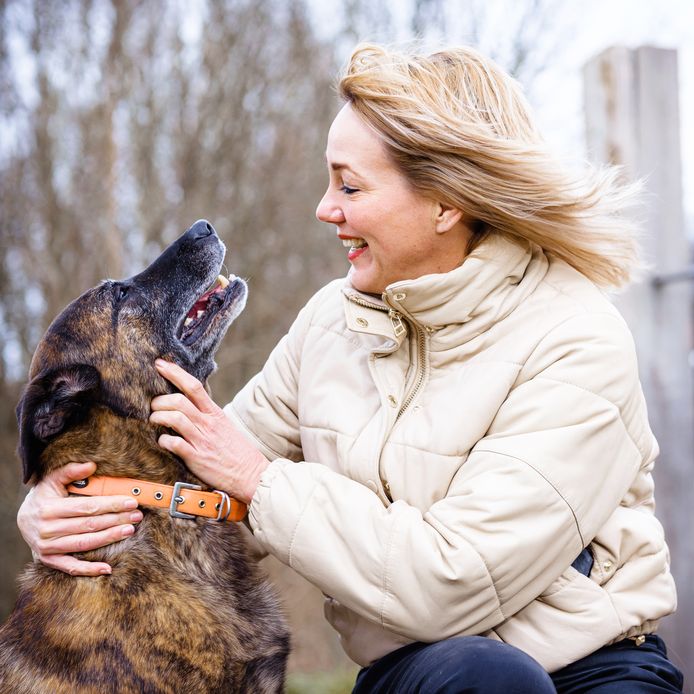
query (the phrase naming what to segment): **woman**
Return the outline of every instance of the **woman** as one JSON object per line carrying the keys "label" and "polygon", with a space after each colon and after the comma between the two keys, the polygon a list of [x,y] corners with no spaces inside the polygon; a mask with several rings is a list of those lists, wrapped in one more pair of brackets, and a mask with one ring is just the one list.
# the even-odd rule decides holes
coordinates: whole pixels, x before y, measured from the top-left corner
{"label": "woman", "polygon": [[[628,222],[618,216],[629,196],[610,171],[577,179],[562,171],[545,151],[517,85],[497,67],[471,49],[442,50],[429,56],[398,53],[372,44],[356,48],[339,86],[345,102],[330,130],[326,155],[331,182],[316,211],[319,219],[335,226],[352,266],[346,279],[330,283],[312,298],[259,374],[221,411],[191,376],[172,364],[158,363],[159,372],[185,393],[154,398],[151,421],[177,431],[159,440],[209,484],[250,504],[249,524],[261,546],[306,577],[327,595],[325,611],[349,655],[362,666],[355,692],[482,692],[681,691],[681,677],[654,631],[659,619],[674,610],[676,598],[661,527],[654,515],[652,469],[658,446],[649,430],[630,332],[599,287],[623,285],[636,265],[636,248]],[[88,565],[64,553],[101,546],[134,531],[125,500],[91,499],[88,519],[83,499],[64,499],[64,483],[94,471],[90,465],[72,465],[36,487],[19,513],[20,529],[40,559],[53,567],[88,575],[111,570],[104,564]]]}

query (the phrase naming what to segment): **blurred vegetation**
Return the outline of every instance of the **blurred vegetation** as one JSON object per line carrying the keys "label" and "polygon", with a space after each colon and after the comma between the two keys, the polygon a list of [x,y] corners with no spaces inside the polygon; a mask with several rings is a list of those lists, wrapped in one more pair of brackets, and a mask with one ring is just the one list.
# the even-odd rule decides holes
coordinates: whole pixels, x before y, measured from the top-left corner
{"label": "blurred vegetation", "polygon": [[[198,217],[210,220],[228,245],[227,269],[250,280],[250,302],[218,353],[219,370],[211,380],[216,401],[225,403],[258,369],[312,292],[346,270],[342,249],[335,241],[334,230],[315,221],[314,212],[327,180],[323,155],[328,127],[339,105],[331,85],[339,66],[358,39],[388,40],[425,36],[481,45],[528,84],[544,66],[547,52],[563,38],[558,32],[553,43],[536,41],[558,0],[524,0],[505,13],[502,32],[487,3],[477,0],[415,0],[407,11],[395,0],[353,0],[318,6],[305,0],[198,0],[192,3],[160,0],[0,0],[0,409],[0,620],[14,603],[16,575],[30,556],[16,529],[15,514],[24,494],[14,453],[16,434],[14,411],[34,347],[52,318],[73,298],[105,277],[124,277],[139,271]],[[292,672],[318,671],[312,678],[293,675],[290,692],[349,692],[355,671],[342,653],[336,636],[323,620],[321,592],[271,558],[265,562],[283,597],[293,628]]]}
{"label": "blurred vegetation", "polygon": [[338,670],[330,672],[293,673],[288,678],[286,690],[287,694],[348,694],[352,691],[358,670],[357,668],[348,670]]}

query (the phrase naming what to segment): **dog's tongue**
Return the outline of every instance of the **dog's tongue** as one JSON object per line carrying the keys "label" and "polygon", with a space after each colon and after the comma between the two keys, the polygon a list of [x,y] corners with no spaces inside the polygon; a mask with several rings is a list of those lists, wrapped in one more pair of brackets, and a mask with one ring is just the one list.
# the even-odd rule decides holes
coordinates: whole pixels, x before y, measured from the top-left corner
{"label": "dog's tongue", "polygon": [[221,291],[223,292],[229,284],[229,281],[225,276],[219,275],[211,289],[205,292],[195,303],[187,315],[188,318],[193,318],[197,317],[199,311],[206,311],[208,300],[214,293]]}

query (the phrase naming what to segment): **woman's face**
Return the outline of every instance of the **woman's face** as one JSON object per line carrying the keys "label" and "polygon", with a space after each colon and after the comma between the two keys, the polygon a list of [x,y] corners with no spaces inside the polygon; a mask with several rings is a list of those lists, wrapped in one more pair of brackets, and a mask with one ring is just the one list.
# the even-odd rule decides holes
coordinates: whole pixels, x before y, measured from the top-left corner
{"label": "woman's face", "polygon": [[400,280],[413,279],[426,274],[447,272],[458,266],[464,259],[469,233],[461,212],[417,193],[391,162],[379,136],[347,104],[337,115],[329,131],[326,154],[330,179],[328,188],[316,211],[317,219],[336,226],[338,237],[343,241],[351,268],[348,276],[353,287],[365,293],[381,294],[389,284]]}

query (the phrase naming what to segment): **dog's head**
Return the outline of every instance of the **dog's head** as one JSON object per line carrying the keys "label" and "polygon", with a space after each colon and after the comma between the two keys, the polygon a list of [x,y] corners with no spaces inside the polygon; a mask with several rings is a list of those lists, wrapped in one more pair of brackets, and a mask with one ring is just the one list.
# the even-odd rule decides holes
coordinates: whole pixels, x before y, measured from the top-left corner
{"label": "dog's head", "polygon": [[247,292],[246,282],[233,276],[228,279],[220,276],[225,247],[210,224],[202,220],[197,222],[141,273],[123,281],[106,280],[73,301],[52,323],[36,349],[30,369],[30,379],[17,408],[20,439],[18,451],[24,465],[24,481],[41,476],[40,455],[49,442],[87,417],[94,406],[104,406],[121,416],[145,420],[149,417],[151,399],[158,394],[172,391],[173,387],[158,375],[153,362],[158,357],[168,358],[204,382],[214,369],[214,353],[228,327],[244,308]]}

